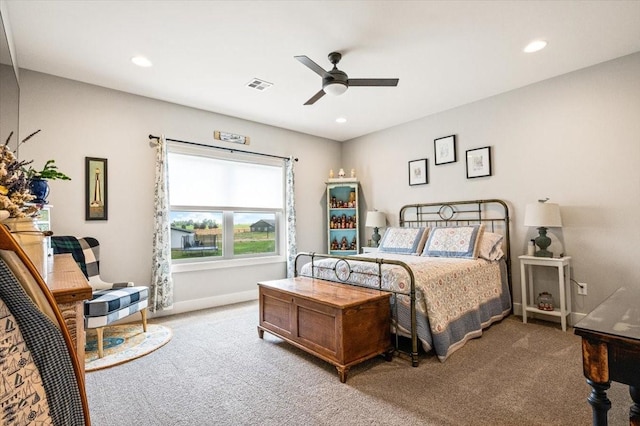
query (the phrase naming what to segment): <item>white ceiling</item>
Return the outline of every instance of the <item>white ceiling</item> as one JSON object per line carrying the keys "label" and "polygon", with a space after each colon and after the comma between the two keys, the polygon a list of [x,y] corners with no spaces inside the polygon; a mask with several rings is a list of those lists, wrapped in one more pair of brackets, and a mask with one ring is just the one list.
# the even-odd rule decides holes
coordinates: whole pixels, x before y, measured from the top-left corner
{"label": "white ceiling", "polygon": [[[640,51],[640,1],[158,1],[32,1],[6,0],[6,8],[20,67],[332,139],[343,141],[628,54]],[[338,67],[352,78],[400,78],[398,87],[353,87],[339,97],[326,95],[311,107],[302,104],[321,88],[321,78],[293,58],[304,54],[327,70],[331,67],[326,55],[337,50],[344,55]],[[526,54],[521,51],[531,39],[547,39],[549,47],[538,53]],[[255,77],[275,84],[261,93],[244,86]],[[140,68],[129,62],[133,55],[145,55],[155,64],[152,68]],[[348,119],[344,125],[334,122],[339,115]],[[241,129],[222,129],[242,133]]]}

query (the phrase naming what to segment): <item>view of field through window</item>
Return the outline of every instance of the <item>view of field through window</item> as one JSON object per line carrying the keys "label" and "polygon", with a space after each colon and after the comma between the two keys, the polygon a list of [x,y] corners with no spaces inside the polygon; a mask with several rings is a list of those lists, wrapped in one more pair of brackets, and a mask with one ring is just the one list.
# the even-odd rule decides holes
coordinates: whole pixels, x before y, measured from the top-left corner
{"label": "view of field through window", "polygon": [[189,211],[179,211],[173,210],[170,217],[171,227],[172,260],[203,257],[218,257],[223,256],[224,248],[224,234],[225,213],[232,216],[233,232],[233,255],[237,256],[276,253],[276,235],[277,229],[275,213]]}

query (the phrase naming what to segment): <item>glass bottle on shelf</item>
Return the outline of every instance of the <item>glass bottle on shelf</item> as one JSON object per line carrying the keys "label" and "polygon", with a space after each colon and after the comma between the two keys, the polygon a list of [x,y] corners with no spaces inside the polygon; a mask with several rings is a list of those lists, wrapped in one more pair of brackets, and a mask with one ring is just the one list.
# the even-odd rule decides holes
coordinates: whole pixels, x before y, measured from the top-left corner
{"label": "glass bottle on shelf", "polygon": [[546,311],[553,311],[554,309],[554,303],[553,298],[551,294],[547,292],[543,292],[538,295],[537,301],[538,309]]}

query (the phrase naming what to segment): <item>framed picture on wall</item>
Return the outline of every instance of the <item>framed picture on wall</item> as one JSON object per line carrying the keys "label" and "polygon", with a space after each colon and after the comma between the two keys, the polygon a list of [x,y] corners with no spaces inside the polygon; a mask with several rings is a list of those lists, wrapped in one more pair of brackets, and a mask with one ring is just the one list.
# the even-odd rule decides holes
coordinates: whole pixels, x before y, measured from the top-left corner
{"label": "framed picture on wall", "polygon": [[455,140],[455,135],[451,135],[445,137],[434,139],[435,165],[440,165],[444,164],[453,163],[457,161]]}
{"label": "framed picture on wall", "polygon": [[107,180],[107,159],[99,158],[85,157],[85,183],[86,187],[85,208],[85,220],[107,220],[108,215]]}
{"label": "framed picture on wall", "polygon": [[418,160],[409,161],[409,185],[411,186],[415,185],[428,184],[428,159],[420,159]]}
{"label": "framed picture on wall", "polygon": [[491,176],[492,171],[491,164],[491,152],[490,147],[483,147],[481,148],[472,149],[466,151],[466,160],[467,178],[473,178]]}

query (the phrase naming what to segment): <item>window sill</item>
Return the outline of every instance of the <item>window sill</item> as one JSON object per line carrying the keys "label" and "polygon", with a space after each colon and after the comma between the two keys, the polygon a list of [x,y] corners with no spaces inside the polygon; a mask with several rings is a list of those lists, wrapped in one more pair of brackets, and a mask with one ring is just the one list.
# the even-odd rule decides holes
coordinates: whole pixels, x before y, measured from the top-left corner
{"label": "window sill", "polygon": [[282,256],[267,256],[263,257],[256,257],[226,260],[212,261],[207,261],[171,264],[171,273],[178,273],[208,270],[212,270],[230,268],[236,268],[250,266],[282,263],[286,263],[286,257]]}

